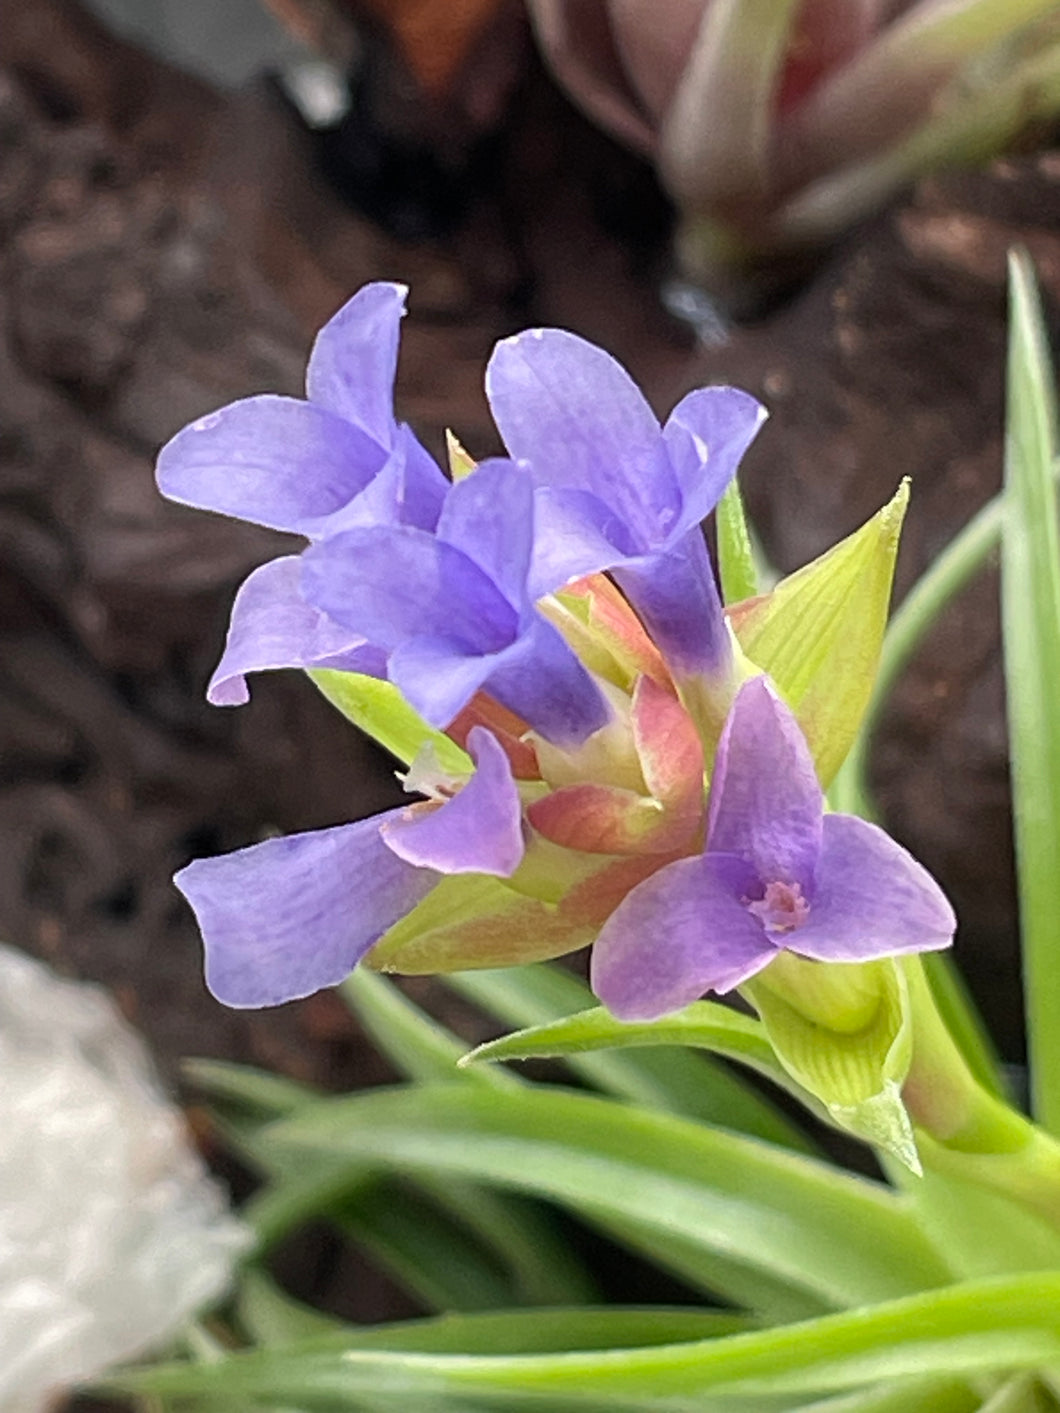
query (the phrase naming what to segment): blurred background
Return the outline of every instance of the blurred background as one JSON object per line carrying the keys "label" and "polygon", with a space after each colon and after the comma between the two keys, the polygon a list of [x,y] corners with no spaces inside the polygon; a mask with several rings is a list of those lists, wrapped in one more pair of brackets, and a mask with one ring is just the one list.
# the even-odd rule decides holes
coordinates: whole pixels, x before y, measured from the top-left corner
{"label": "blurred background", "polygon": [[[999,158],[925,175],[793,249],[743,252],[716,281],[717,259],[688,259],[689,197],[637,55],[613,23],[631,5],[536,5],[511,0],[0,0],[0,935],[69,975],[104,981],[172,1076],[182,1055],[230,1056],[328,1086],[377,1081],[383,1070],[329,994],[264,1014],[227,1012],[204,992],[194,921],[168,880],[189,857],[371,813],[398,795],[389,767],[294,673],[258,678],[249,707],[213,710],[202,699],[238,581],[281,547],[281,537],[162,502],[151,476],[156,448],[186,421],[246,393],[298,392],[313,332],[365,280],[398,279],[411,285],[397,390],[398,411],[439,455],[450,426],[476,458],[500,449],[482,394],[483,367],[494,340],[529,324],[563,325],[603,345],[627,365],[661,415],[693,385],[731,381],[764,400],[772,414],[741,475],[751,514],[775,566],[790,571],[857,526],[912,475],[913,499],[898,569],[898,595],[1000,483],[1006,251],[1016,241],[1031,248],[1053,319],[1060,293],[1060,154],[1052,121],[1036,118]],[[900,688],[874,753],[874,776],[889,828],[943,880],[963,919],[956,953],[1009,1061],[1018,1061],[1019,1008],[996,583],[984,574],[946,614]],[[728,197],[712,207],[746,235],[758,218]],[[789,78],[798,97],[818,73],[802,53]],[[696,5],[673,2],[677,46]],[[823,28],[828,64],[850,46]]]}

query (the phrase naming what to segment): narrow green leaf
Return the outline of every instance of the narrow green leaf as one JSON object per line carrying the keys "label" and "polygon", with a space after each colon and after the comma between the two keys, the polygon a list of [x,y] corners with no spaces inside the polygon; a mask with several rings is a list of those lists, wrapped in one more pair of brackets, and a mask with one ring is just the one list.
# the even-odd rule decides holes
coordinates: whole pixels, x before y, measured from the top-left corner
{"label": "narrow green leaf", "polygon": [[1030,1374],[1020,1373],[1011,1377],[990,1397],[982,1404],[979,1413],[1055,1413],[1057,1404],[1046,1392],[1036,1378]]}
{"label": "narrow green leaf", "polygon": [[315,1101],[321,1097],[319,1091],[285,1078],[269,1074],[249,1066],[208,1059],[191,1059],[183,1063],[182,1070],[188,1081],[216,1102],[225,1104],[265,1121],[293,1111],[303,1103]]}
{"label": "narrow green leaf", "polygon": [[[807,1153],[815,1149],[796,1124],[739,1077],[721,1065],[689,1052],[687,1039],[675,1044],[651,1044],[635,1053],[612,1049],[606,1052],[590,1050],[568,1051],[562,1056],[570,1070],[602,1092],[662,1110],[716,1124]],[[544,964],[524,968],[459,973],[445,978],[446,984],[507,1024],[525,1027],[562,1019],[595,1003],[590,989],[563,969]]]}
{"label": "narrow green leaf", "polygon": [[[317,1405],[335,1398],[355,1399],[386,1392],[398,1407],[402,1398],[460,1397],[468,1408],[520,1406],[506,1402],[509,1396],[533,1399],[552,1413],[574,1409],[656,1410],[660,1413],[716,1413],[722,1409],[769,1410],[813,1407],[812,1399],[862,1389],[869,1398],[883,1388],[876,1410],[903,1407],[887,1397],[903,1380],[911,1382],[913,1399],[906,1408],[967,1409],[956,1380],[1060,1363],[1060,1277],[1053,1275],[969,1283],[780,1328],[648,1347],[538,1354],[473,1354],[361,1347],[289,1349],[238,1356],[210,1369],[176,1366],[112,1376],[102,1386],[130,1392],[178,1395],[221,1392]],[[940,1379],[942,1397],[933,1405],[916,1398],[931,1377]],[[848,1413],[860,1405],[846,1401]]]}
{"label": "narrow green leaf", "polygon": [[448,737],[428,724],[405,699],[393,684],[361,674],[324,669],[312,669],[307,674],[329,702],[358,727],[404,763],[409,764],[425,745],[433,746],[442,770],[459,775],[472,772],[473,764],[468,755]]}
{"label": "narrow green leaf", "polygon": [[236,1303],[236,1313],[240,1327],[256,1345],[269,1348],[286,1345],[325,1335],[337,1337],[345,1333],[342,1321],[293,1299],[263,1269],[251,1268],[244,1273],[239,1285]]}
{"label": "narrow green leaf", "polygon": [[304,1154],[346,1155],[399,1173],[460,1176],[553,1199],[590,1218],[597,1213],[668,1233],[761,1270],[836,1306],[887,1297],[949,1279],[949,1269],[912,1220],[905,1200],[876,1184],[836,1172],[832,1167],[740,1136],[602,1098],[556,1089],[519,1088],[503,1094],[458,1085],[368,1093],[323,1103],[270,1127],[267,1141],[278,1150]]}
{"label": "narrow green leaf", "polygon": [[399,1284],[427,1308],[439,1311],[479,1311],[512,1305],[517,1299],[508,1272],[460,1221],[443,1212],[410,1184],[387,1181],[373,1183],[348,1204],[337,1221],[341,1229]]}
{"label": "narrow green leaf", "polygon": [[750,598],[759,593],[758,574],[753,547],[745,516],[743,501],[737,480],[734,478],[727,487],[716,508],[717,547],[718,569],[725,603],[729,604]]}
{"label": "narrow green leaf", "polygon": [[1011,257],[1011,323],[1009,353],[1004,525],[1002,540],[1002,616],[1020,908],[1020,920],[1033,1113],[1052,1134],[1060,1133],[1060,914],[1056,902],[1056,881],[1060,855],[1060,660],[1060,534],[1056,491],[1052,470],[1056,454],[1056,415],[1053,377],[1032,266],[1024,253]]}
{"label": "narrow green leaf", "polygon": [[714,1002],[701,1001],[663,1019],[650,1022],[621,1022],[600,1006],[551,1023],[525,1029],[478,1046],[461,1059],[461,1068],[487,1061],[573,1056],[603,1049],[668,1045],[682,1045],[710,1050],[746,1064],[779,1085],[801,1095],[801,1090],[791,1085],[787,1072],[778,1062],[762,1023]]}
{"label": "narrow green leaf", "polygon": [[[457,1078],[457,1067],[467,1047],[456,1036],[407,998],[392,981],[365,969],[357,969],[340,985],[340,992],[378,1049],[403,1075],[412,1080],[451,1080]],[[468,1073],[469,1080],[503,1086],[513,1082],[513,1077],[499,1072]]]}

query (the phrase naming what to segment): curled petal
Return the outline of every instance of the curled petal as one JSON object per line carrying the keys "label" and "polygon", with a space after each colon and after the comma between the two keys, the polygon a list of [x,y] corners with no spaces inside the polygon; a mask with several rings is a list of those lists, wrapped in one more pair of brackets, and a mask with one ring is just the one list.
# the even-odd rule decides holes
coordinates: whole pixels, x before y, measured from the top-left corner
{"label": "curled petal", "polygon": [[951,944],[957,923],[953,910],[934,878],[905,850],[878,827],[850,815],[825,815],[815,895],[808,920],[787,937],[791,950],[821,961],[858,962],[910,952],[941,949]]}
{"label": "curled petal", "polygon": [[444,638],[416,637],[403,642],[389,657],[387,675],[404,697],[429,724],[441,729],[447,728],[485,684],[496,661],[503,654],[480,654],[468,651],[463,645]]}
{"label": "curled petal", "polygon": [[485,572],[460,550],[416,528],[379,526],[346,531],[310,548],[303,557],[303,588],[307,598],[330,616],[388,650],[419,637],[444,640],[461,646],[464,652],[480,654],[499,651],[510,644],[518,632],[518,614]]}
{"label": "curled petal", "polygon": [[701,531],[697,527],[666,553],[647,555],[624,562],[613,570],[613,578],[628,599],[677,680],[702,675],[721,681],[728,679],[732,669],[731,643],[706,545]]}
{"label": "curled petal", "polygon": [[724,992],[735,988],[764,967],[776,954],[776,948],[740,899],[757,886],[753,869],[735,856],[711,854],[674,861],[632,890],[605,923],[592,951],[591,982],[594,992],[613,1014],[624,1020],[652,1020],[681,1009],[710,990]]}
{"label": "curled petal", "polygon": [[560,747],[576,747],[611,720],[611,711],[600,689],[555,628],[535,613],[524,623],[520,638],[503,654],[498,654],[488,679],[489,693],[547,740]]}
{"label": "curled petal", "polygon": [[681,516],[671,535],[676,538],[702,522],[713,509],[736,472],[739,463],[768,415],[765,408],[747,393],[731,387],[707,387],[690,392],[675,407],[664,428],[663,435],[682,494],[683,503]]}
{"label": "curled petal", "polygon": [[529,462],[538,484],[591,492],[622,518],[642,548],[651,548],[678,518],[679,492],[654,413],[627,372],[607,353],[570,332],[554,329],[534,329],[499,342],[494,351],[486,373],[487,392],[494,418],[511,456]]}
{"label": "curled petal", "polygon": [[528,470],[507,460],[498,458],[480,463],[473,472],[450,488],[437,527],[438,537],[460,550],[484,571],[512,605],[519,607],[529,606],[527,578],[534,539],[534,489]]}
{"label": "curled petal", "polygon": [[265,395],[237,401],[188,425],[163,447],[157,462],[157,481],[162,494],[173,500],[312,538],[335,512],[342,509],[367,486],[386,461],[387,452],[362,430],[324,407],[286,397]]}
{"label": "curled petal", "polygon": [[393,812],[382,826],[383,839],[390,849],[408,863],[447,874],[478,872],[507,878],[518,868],[524,853],[520,797],[504,749],[485,727],[473,727],[468,736],[468,748],[478,768],[469,780],[453,797],[438,808]]}
{"label": "curled petal", "polygon": [[298,556],[286,556],[268,562],[252,572],[241,586],[234,601],[225,649],[210,682],[206,696],[213,705],[239,705],[249,701],[246,673],[291,667],[322,667],[385,676],[385,655],[358,635],[339,625],[304,600],[300,589],[301,568]]}
{"label": "curled petal", "polygon": [[610,568],[637,553],[639,548],[622,519],[598,497],[587,491],[567,488],[539,487],[535,500],[536,531],[530,580],[530,596],[535,599],[564,587],[572,581]]}
{"label": "curled petal", "polygon": [[813,901],[815,872],[821,846],[823,801],[809,749],[796,720],[763,675],[748,680],[737,693],[719,743],[711,787],[708,831],[709,849],[738,855],[752,864],[763,882],[798,882],[804,897]]}
{"label": "curled petal", "polygon": [[357,425],[383,448],[390,448],[394,436],[393,391],[396,371],[400,326],[405,310],[407,287],[396,283],[374,282],[362,288],[325,324],[316,337],[307,368],[306,381],[308,399]]}
{"label": "curled petal", "polygon": [[223,856],[191,862],[174,880],[196,914],[206,950],[206,981],[215,997],[233,1008],[278,1005],[340,982],[387,929],[426,896],[439,880],[439,874],[410,866],[391,851],[381,838],[379,818],[271,840]]}
{"label": "curled petal", "polygon": [[358,495],[320,524],[315,533],[316,538],[330,537],[348,529],[392,525],[407,525],[430,531],[436,526],[449,485],[440,469],[407,426],[403,424],[396,429],[393,447],[379,471]]}

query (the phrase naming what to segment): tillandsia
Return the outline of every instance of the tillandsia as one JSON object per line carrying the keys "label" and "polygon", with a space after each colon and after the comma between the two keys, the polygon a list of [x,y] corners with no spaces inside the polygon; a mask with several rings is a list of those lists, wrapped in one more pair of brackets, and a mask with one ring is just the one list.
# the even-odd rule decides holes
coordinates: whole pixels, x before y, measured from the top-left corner
{"label": "tillandsia", "polygon": [[[660,428],[626,374],[599,350],[559,331],[532,331],[500,344],[486,382],[509,457],[476,465],[451,438],[449,478],[393,419],[390,401],[403,290],[369,286],[323,332],[310,362],[309,401],[250,399],[180,434],[162,455],[162,484],[174,496],[302,531],[309,548],[258,570],[239,595],[214,697],[245,698],[244,673],[289,664],[305,667],[328,698],[405,763],[404,785],[421,800],[378,818],[191,863],[178,879],[200,915],[213,989],[234,1004],[267,1004],[351,973],[339,992],[407,1083],[340,1096],[234,1066],[203,1062],[193,1070],[264,1186],[247,1208],[263,1253],[309,1218],[324,1215],[443,1320],[346,1326],[290,1300],[259,1262],[249,1267],[235,1303],[189,1339],[189,1360],[113,1376],[107,1387],[213,1409],[220,1399],[269,1407],[620,1409],[643,1413],[750,1407],[782,1413],[1042,1413],[1060,1406],[1060,1048],[1054,873],[1060,848],[1060,561],[1054,384],[1028,262],[1014,260],[1005,488],[930,568],[883,631],[907,487],[856,533],[761,594],[732,472],[762,420],[755,400],[727,388],[693,392]],[[954,914],[934,881],[875,824],[856,736],[915,642],[999,539],[1033,1120],[1008,1101],[1004,1076],[948,961]],[[575,1237],[580,1223],[678,1280],[691,1297],[687,1306],[636,1306],[638,1272],[606,1307]],[[446,987],[514,1031],[472,1049],[376,970],[447,971]],[[823,1156],[819,1119],[868,1141],[886,1181]],[[564,966],[509,966],[590,943],[598,998]],[[578,1084],[509,1073],[492,1061],[557,1059]],[[698,523],[715,502],[720,597]],[[736,987],[741,1004],[696,997]]]}
{"label": "tillandsia", "polygon": [[884,203],[896,190],[927,171],[1000,153],[1028,124],[1053,117],[1060,106],[1060,14],[1055,0],[670,0],[650,6],[624,0],[529,0],[540,41],[558,76],[590,115],[633,148],[652,157],[682,216],[678,250],[689,273],[726,293],[744,278],[768,280],[770,266],[829,242]]}
{"label": "tillandsia", "polygon": [[[414,972],[525,961],[572,951],[595,939],[593,987],[618,1017],[648,1019],[745,982],[786,949],[821,962],[861,962],[949,945],[956,920],[937,883],[876,825],[824,811],[821,784],[798,711],[782,699],[799,609],[782,592],[725,615],[700,523],[722,496],[765,415],[753,397],[730,387],[692,391],[661,426],[627,373],[603,351],[562,330],[534,329],[499,343],[486,370],[487,395],[509,456],[487,460],[450,482],[390,408],[404,289],[379,283],[362,289],[320,333],[309,361],[306,401],[263,396],[228,406],[182,431],[160,454],[159,482],[168,496],[304,534],[308,548],[255,570],[237,596],[226,649],[209,691],[216,702],[245,699],[247,671],[291,665],[384,679],[423,722],[422,743],[403,780],[420,801],[369,820],[261,843],[220,858],[193,861],[176,879],[200,920],[211,989],[229,1005],[272,1005],[338,982],[358,963]],[[861,670],[877,643],[883,602],[844,626],[846,660],[823,659],[825,674]],[[811,737],[854,731],[857,721],[821,723],[819,700],[802,686]],[[772,661],[760,619],[783,618],[785,655]],[[821,623],[812,618],[800,657],[821,656]],[[897,536],[876,537],[885,562],[884,597]]]}

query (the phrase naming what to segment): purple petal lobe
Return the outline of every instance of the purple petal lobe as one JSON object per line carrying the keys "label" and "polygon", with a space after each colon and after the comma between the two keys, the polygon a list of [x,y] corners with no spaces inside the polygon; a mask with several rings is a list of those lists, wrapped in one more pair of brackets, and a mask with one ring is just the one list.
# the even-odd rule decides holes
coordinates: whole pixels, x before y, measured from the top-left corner
{"label": "purple petal lobe", "polygon": [[443,729],[448,726],[487,680],[496,663],[504,654],[477,654],[448,639],[422,636],[403,642],[389,657],[387,675],[408,701],[430,725]]}
{"label": "purple petal lobe", "polygon": [[667,421],[663,435],[683,497],[682,513],[674,531],[675,537],[699,524],[712,510],[734,475],[741,459],[767,416],[766,409],[747,393],[730,387],[709,387],[693,391],[681,400]]}
{"label": "purple petal lobe", "polygon": [[393,449],[373,479],[349,502],[315,527],[315,538],[329,538],[348,529],[405,524],[430,531],[436,526],[449,484],[434,461],[418,442],[409,428],[403,425],[397,431]]}
{"label": "purple petal lobe", "polygon": [[593,679],[555,628],[532,612],[517,642],[503,654],[499,654],[490,672],[487,685],[490,694],[549,741],[562,748],[578,746],[611,720],[611,711]]}
{"label": "purple petal lobe", "polygon": [[807,744],[795,718],[763,675],[746,682],[737,694],[719,742],[711,788],[708,838],[710,850],[736,854],[753,865],[763,883],[798,883],[804,898],[813,904],[815,871],[821,845],[823,799]]}
{"label": "purple petal lobe", "polygon": [[622,1020],[652,1020],[685,1007],[709,990],[728,992],[763,968],[778,951],[740,899],[758,884],[752,868],[735,856],[710,854],[671,863],[634,888],[607,920],[593,948],[591,974],[592,989],[612,1013]]}
{"label": "purple petal lobe", "polygon": [[615,567],[613,577],[640,619],[677,679],[702,674],[722,679],[727,675],[732,663],[732,648],[703,534],[697,526],[668,552],[640,557]]}
{"label": "purple petal lobe", "polygon": [[787,935],[786,943],[792,950],[817,960],[855,962],[916,951],[941,949],[951,944],[957,923],[952,907],[930,874],[880,828],[849,815],[825,815],[815,894],[808,921]]}
{"label": "purple petal lobe", "polygon": [[643,550],[655,545],[677,520],[681,498],[655,416],[628,373],[607,353],[573,334],[557,329],[534,329],[499,342],[494,351],[486,373],[487,392],[494,418],[511,456],[530,463],[537,484],[587,491],[597,496],[627,523]]}
{"label": "purple petal lobe", "polygon": [[300,590],[301,566],[298,556],[285,556],[264,564],[250,574],[239,589],[233,607],[225,650],[208,687],[207,698],[214,705],[241,705],[250,698],[245,679],[246,673],[289,667],[326,667],[381,676],[385,674],[385,656],[360,636],[339,625],[304,600]]}
{"label": "purple petal lobe", "polygon": [[364,432],[323,407],[289,398],[266,395],[238,401],[185,427],[161,449],[156,469],[160,491],[171,500],[311,537],[330,516],[347,505],[385,464],[386,452]]}
{"label": "purple petal lobe", "polygon": [[307,398],[353,423],[386,449],[390,448],[394,434],[393,391],[397,363],[400,323],[404,313],[407,288],[399,284],[376,282],[361,288],[320,330],[310,356],[306,376]]}
{"label": "purple petal lobe", "polygon": [[543,487],[537,490],[535,498],[535,539],[530,577],[530,596],[534,599],[553,592],[575,579],[612,567],[637,554],[638,550],[624,522],[596,496],[581,490]]}
{"label": "purple petal lobe", "polygon": [[493,459],[482,463],[469,475],[450,489],[437,526],[437,537],[460,550],[483,570],[512,605],[521,606],[528,603],[527,579],[534,536],[534,489],[528,470],[507,460]]}
{"label": "purple petal lobe", "polygon": [[483,873],[508,878],[521,863],[525,849],[521,821],[521,802],[507,756],[495,737],[486,728],[474,727],[468,735],[468,747],[477,767],[475,774],[451,799],[434,810],[414,806],[412,810],[393,813],[382,827],[384,842],[401,858],[411,864],[445,873]]}
{"label": "purple petal lobe", "polygon": [[439,874],[407,865],[383,843],[378,818],[329,829],[274,839],[216,858],[193,861],[174,880],[196,914],[205,945],[207,985],[220,1002],[236,1007],[266,1007],[304,996],[342,980],[386,930],[423,898],[439,882]]}
{"label": "purple petal lobe", "polygon": [[350,530],[311,547],[303,557],[303,591],[308,599],[331,617],[390,651],[413,637],[441,638],[464,652],[493,653],[507,646],[516,635],[518,624],[515,611],[483,570],[456,548],[412,527],[379,527]]}

